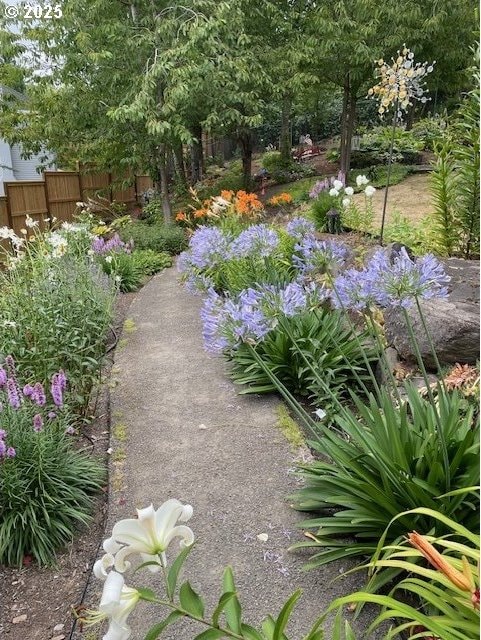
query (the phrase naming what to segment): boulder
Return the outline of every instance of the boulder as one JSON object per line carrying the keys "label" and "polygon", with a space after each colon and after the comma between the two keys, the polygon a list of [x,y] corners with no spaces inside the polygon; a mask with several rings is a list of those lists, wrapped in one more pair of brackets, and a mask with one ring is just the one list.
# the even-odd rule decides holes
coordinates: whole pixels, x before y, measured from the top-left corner
{"label": "boulder", "polygon": [[[445,364],[464,363],[474,364],[479,357],[480,331],[479,277],[480,269],[480,261],[468,261],[455,258],[444,260],[447,273],[452,277],[449,287],[450,293],[448,300],[430,300],[422,301],[421,306],[440,361]],[[385,312],[385,328],[387,340],[397,351],[402,359],[415,362],[415,357],[402,312],[396,309],[391,309]],[[435,368],[435,364],[428,341],[416,308],[414,306],[409,312],[423,359],[427,367]]]}

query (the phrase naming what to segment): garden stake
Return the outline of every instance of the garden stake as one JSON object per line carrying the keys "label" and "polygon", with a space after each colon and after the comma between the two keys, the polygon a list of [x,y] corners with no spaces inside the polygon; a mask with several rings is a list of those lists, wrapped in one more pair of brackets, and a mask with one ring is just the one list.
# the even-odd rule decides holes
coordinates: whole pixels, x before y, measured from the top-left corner
{"label": "garden stake", "polygon": [[380,245],[383,246],[383,240],[388,194],[390,179],[392,163],[393,148],[394,144],[395,136],[395,132],[397,124],[398,114],[398,100],[395,101],[394,108],[394,112],[392,124],[391,137],[389,152],[387,174],[385,191],[383,205],[381,226],[380,237]]}

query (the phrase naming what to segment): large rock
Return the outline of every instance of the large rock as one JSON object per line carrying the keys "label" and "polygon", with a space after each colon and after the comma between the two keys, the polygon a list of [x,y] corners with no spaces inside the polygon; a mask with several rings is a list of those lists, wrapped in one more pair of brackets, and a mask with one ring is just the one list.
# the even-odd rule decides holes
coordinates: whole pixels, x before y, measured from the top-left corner
{"label": "large rock", "polygon": [[[422,301],[422,308],[429,330],[433,338],[440,363],[475,363],[479,356],[480,334],[480,307],[479,284],[480,262],[452,258],[444,261],[445,267],[451,278],[449,300]],[[392,309],[385,312],[385,327],[387,340],[397,351],[402,358],[409,361],[414,361],[415,357],[407,329],[402,314],[399,310]],[[421,323],[417,309],[413,308],[409,312],[423,359],[427,367],[434,367],[435,364],[425,332]]]}

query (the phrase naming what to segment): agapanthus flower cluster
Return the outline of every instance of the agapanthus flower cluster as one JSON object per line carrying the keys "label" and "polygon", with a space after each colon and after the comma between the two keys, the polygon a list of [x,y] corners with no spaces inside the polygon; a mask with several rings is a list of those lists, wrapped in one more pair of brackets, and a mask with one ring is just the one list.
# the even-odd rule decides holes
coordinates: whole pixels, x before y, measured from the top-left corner
{"label": "agapanthus flower cluster", "polygon": [[10,458],[14,458],[16,455],[16,449],[8,445],[7,441],[6,443],[7,434],[6,430],[0,429],[0,463],[6,459]]}
{"label": "agapanthus flower cluster", "polygon": [[336,306],[361,311],[373,306],[410,308],[416,299],[446,298],[448,294],[447,285],[451,278],[446,273],[443,266],[434,256],[429,254],[415,260],[411,259],[405,249],[401,248],[399,253],[391,262],[384,250],[377,251],[364,269],[360,270],[351,269],[336,278],[334,282],[334,290],[333,301]]}
{"label": "agapanthus flower cluster", "polygon": [[286,229],[290,236],[298,240],[300,240],[306,236],[314,234],[315,230],[315,226],[312,222],[307,219],[303,217],[299,216],[294,218],[287,224]]}
{"label": "agapanthus flower cluster", "polygon": [[181,254],[178,263],[178,267],[182,272],[186,272],[192,267],[199,269],[204,269],[213,267],[226,259],[230,245],[230,238],[216,227],[199,226],[193,234],[189,243],[189,249]]}
{"label": "agapanthus flower cluster", "polygon": [[279,244],[279,239],[278,235],[275,231],[264,224],[250,226],[244,231],[231,243],[228,254],[230,258],[259,257],[269,257],[275,252]]}
{"label": "agapanthus flower cluster", "polygon": [[295,254],[292,261],[302,274],[316,271],[323,274],[336,272],[340,267],[344,265],[349,256],[350,252],[347,246],[343,243],[330,240],[324,241],[319,240],[312,236],[306,236],[302,241],[295,245]]}
{"label": "agapanthus flower cluster", "polygon": [[236,298],[222,297],[212,289],[208,293],[201,313],[205,348],[212,353],[220,353],[228,349],[234,349],[241,341],[254,344],[262,340],[276,325],[280,316],[291,317],[306,310],[320,305],[327,297],[327,291],[313,283],[306,285],[301,282],[292,282],[283,287],[268,285],[243,290]]}
{"label": "agapanthus flower cluster", "polygon": [[133,242],[132,240],[126,243],[122,241],[119,235],[116,232],[110,239],[106,240],[102,237],[96,236],[92,243],[91,250],[98,255],[104,255],[117,252],[131,253],[133,246]]}
{"label": "agapanthus flower cluster", "polygon": [[425,104],[428,100],[425,94],[429,91],[425,88],[425,77],[432,72],[434,63],[414,63],[414,53],[404,45],[403,50],[398,50],[396,59],[392,58],[392,66],[385,62],[382,58],[376,61],[378,66],[377,73],[379,80],[378,84],[369,89],[368,95],[380,100],[378,111],[381,117],[393,106],[397,109],[396,116],[400,119],[409,106],[413,105],[414,99]]}

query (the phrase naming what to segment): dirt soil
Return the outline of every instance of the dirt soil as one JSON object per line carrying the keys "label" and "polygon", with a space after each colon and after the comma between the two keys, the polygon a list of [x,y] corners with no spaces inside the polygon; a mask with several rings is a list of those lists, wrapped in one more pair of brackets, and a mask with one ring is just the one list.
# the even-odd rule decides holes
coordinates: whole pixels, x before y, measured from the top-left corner
{"label": "dirt soil", "polygon": [[[96,499],[93,510],[94,518],[91,526],[85,530],[62,552],[58,554],[57,566],[51,569],[38,567],[26,557],[23,568],[0,567],[0,637],[6,640],[69,640],[74,622],[71,608],[80,604],[91,573],[91,569],[104,533],[104,520],[107,504],[107,482],[105,492]],[[103,383],[92,393],[91,412],[95,417],[80,439],[80,446],[85,447],[95,455],[106,457],[109,444],[109,388],[106,383],[112,364],[113,352],[109,352],[103,374]],[[114,326],[115,334],[119,335],[123,323],[135,294],[122,294],[117,298]]]}
{"label": "dirt soil", "polygon": [[[392,216],[395,211],[413,222],[418,222],[424,217],[432,212],[432,200],[429,188],[429,176],[425,173],[409,176],[400,183],[389,188],[387,206],[387,211],[386,222],[388,225]],[[375,216],[375,223],[380,227],[385,189],[378,189],[373,197],[373,204]],[[364,198],[363,194],[356,194],[353,199],[361,208],[364,204]]]}

